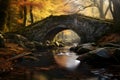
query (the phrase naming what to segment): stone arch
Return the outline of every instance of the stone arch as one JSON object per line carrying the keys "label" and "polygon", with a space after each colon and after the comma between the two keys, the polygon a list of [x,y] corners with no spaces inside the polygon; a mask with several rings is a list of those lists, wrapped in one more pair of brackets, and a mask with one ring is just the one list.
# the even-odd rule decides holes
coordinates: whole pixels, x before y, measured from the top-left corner
{"label": "stone arch", "polygon": [[44,36],[44,41],[47,40],[52,41],[56,34],[64,30],[71,30],[74,31],[80,38],[80,33],[79,35],[75,29],[71,29],[71,25],[70,27],[65,25],[59,25],[47,31],[45,37]]}
{"label": "stone arch", "polygon": [[56,34],[61,31],[63,30],[70,29],[77,33],[80,37],[81,39],[81,43],[92,42],[96,41],[97,40],[102,36],[109,30],[112,25],[111,23],[99,20],[98,20],[91,18],[79,15],[64,15],[60,16],[51,16],[41,21],[39,21],[25,28],[18,32],[21,34],[26,37],[30,40],[38,41],[39,42],[43,42],[47,40],[47,39],[51,40],[55,35]]}

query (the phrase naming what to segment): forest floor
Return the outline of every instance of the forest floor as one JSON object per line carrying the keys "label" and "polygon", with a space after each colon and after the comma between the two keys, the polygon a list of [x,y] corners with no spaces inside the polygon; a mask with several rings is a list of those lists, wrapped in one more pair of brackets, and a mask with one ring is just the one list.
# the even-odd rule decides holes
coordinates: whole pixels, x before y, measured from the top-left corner
{"label": "forest floor", "polygon": [[13,43],[5,43],[6,48],[5,46],[5,48],[0,48],[0,71],[4,71],[3,72],[7,70],[8,72],[11,68],[12,70],[13,63],[12,65],[12,61],[7,61],[8,59],[14,56],[25,52],[30,52],[21,47],[17,44]]}

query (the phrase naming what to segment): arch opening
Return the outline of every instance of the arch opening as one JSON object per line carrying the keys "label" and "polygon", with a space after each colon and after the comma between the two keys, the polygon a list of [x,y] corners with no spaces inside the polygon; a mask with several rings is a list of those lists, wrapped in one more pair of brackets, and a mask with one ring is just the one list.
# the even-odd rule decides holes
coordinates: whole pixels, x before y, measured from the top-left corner
{"label": "arch opening", "polygon": [[68,29],[67,30],[63,30],[57,33],[53,39],[54,42],[58,41],[56,42],[62,42],[66,45],[73,45],[75,42],[76,44],[80,43],[81,37],[80,39],[80,35],[79,37],[78,34],[72,30]]}

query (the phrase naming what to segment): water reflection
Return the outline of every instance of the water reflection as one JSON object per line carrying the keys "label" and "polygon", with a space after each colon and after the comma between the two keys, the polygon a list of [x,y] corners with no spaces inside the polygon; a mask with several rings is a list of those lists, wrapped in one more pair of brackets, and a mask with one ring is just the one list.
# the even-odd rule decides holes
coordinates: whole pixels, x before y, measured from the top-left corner
{"label": "water reflection", "polygon": [[[31,59],[33,60],[28,59],[28,57],[26,58],[24,58],[23,63],[21,67],[19,66],[18,70],[14,71],[14,72],[7,75],[6,78],[8,79],[2,78],[2,80],[17,80],[15,79],[20,80],[101,80],[103,79],[98,78],[92,74],[91,73],[89,68],[88,67],[88,66],[81,64],[81,62],[75,59],[78,57],[78,55],[77,57],[75,53],[69,51],[69,47],[64,47],[66,48],[61,48],[53,50],[49,50],[46,52],[35,53],[31,56],[36,58],[40,60],[36,60],[38,61]],[[23,66],[24,64],[25,68],[23,70]]]}
{"label": "water reflection", "polygon": [[56,62],[56,63],[62,67],[64,67],[70,69],[75,69],[80,63],[80,61],[76,60],[77,56],[73,54],[72,54],[69,52],[64,52],[66,53],[62,53],[55,55],[54,54],[54,58]]}
{"label": "water reflection", "polygon": [[[32,76],[33,80],[111,80],[113,79],[108,79],[110,77],[106,76],[108,77],[107,79],[105,75],[99,73],[103,72],[104,74],[105,70],[103,69],[102,69],[94,71],[90,70],[90,68],[86,65],[75,59],[78,57],[75,53],[69,51],[69,47],[64,47],[66,48],[61,48],[47,51],[48,52],[44,53],[45,54],[40,56],[42,57],[39,57],[40,61],[36,63],[34,61],[34,64],[36,64],[40,63],[38,64],[43,65],[41,64],[46,65],[48,66],[42,66],[42,69],[41,66],[40,67],[39,65],[37,70],[35,69],[34,68],[34,72]],[[50,59],[55,59],[53,60]],[[47,65],[49,64],[49,66]],[[116,80],[118,80],[117,78]]]}
{"label": "water reflection", "polygon": [[[50,51],[48,52],[51,53],[51,51],[55,62],[57,66],[56,66],[53,68],[47,71],[42,71],[43,73],[40,72],[34,73],[34,75],[33,79],[36,80],[82,80],[80,79],[85,80],[97,80],[97,78],[91,77],[90,76],[92,75],[87,74],[90,72],[85,69],[87,67],[81,66],[81,69],[78,70],[78,66],[80,65],[80,61],[76,60],[76,59],[78,56],[74,53],[69,51],[69,47],[64,47],[66,48],[61,48]],[[76,71],[77,70],[79,71]],[[88,78],[89,77],[91,78]]]}
{"label": "water reflection", "polygon": [[47,75],[46,75],[42,73],[34,73],[33,78],[35,80],[49,80]]}
{"label": "water reflection", "polygon": [[66,68],[70,70],[72,70],[76,68],[77,68],[77,67],[80,63],[81,62],[75,59],[78,57],[75,53],[69,51],[69,47],[66,47],[64,48],[57,49],[57,51],[55,50],[52,51],[54,55],[55,62],[60,66]]}

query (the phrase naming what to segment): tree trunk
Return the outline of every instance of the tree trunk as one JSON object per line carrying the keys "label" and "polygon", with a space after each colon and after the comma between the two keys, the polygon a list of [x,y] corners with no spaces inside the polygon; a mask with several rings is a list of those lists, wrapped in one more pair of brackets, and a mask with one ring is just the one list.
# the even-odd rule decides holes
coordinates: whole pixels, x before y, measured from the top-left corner
{"label": "tree trunk", "polygon": [[9,9],[7,12],[7,19],[6,23],[8,30],[8,31],[12,31],[11,28],[11,24],[12,24],[11,20],[12,16],[11,15],[11,11]]}
{"label": "tree trunk", "polygon": [[[27,8],[25,4],[23,7],[24,15],[23,26],[26,26],[27,14]],[[25,2],[27,1],[25,0],[24,0]]]}
{"label": "tree trunk", "polygon": [[33,7],[34,6],[30,5],[30,12],[31,24],[34,22],[33,15],[32,11]]}
{"label": "tree trunk", "polygon": [[4,27],[4,26],[6,23],[7,12],[9,5],[9,1],[11,0],[0,0],[0,31],[3,31]]}
{"label": "tree trunk", "polygon": [[103,8],[104,3],[103,0],[100,0],[99,13],[100,11],[100,18],[105,19],[104,10],[103,11],[104,6]]}

